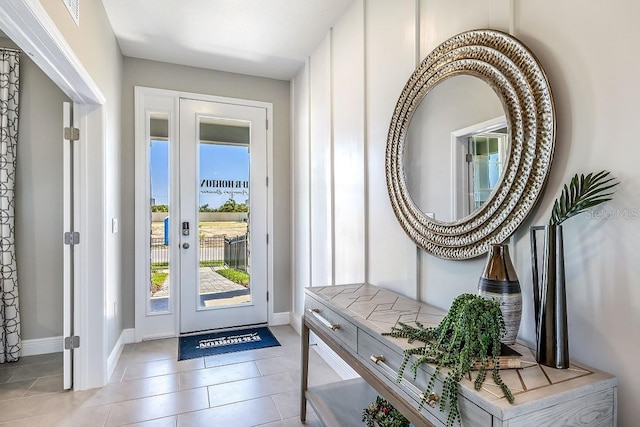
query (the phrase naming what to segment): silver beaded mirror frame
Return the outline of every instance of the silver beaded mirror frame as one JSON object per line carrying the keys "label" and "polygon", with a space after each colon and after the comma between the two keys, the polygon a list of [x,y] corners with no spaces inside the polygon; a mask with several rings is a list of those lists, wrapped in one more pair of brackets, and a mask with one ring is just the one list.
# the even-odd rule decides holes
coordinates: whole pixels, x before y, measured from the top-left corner
{"label": "silver beaded mirror frame", "polygon": [[[553,99],[546,75],[534,55],[517,39],[500,31],[483,29],[465,32],[448,39],[429,54],[411,76],[400,95],[393,114],[388,134],[385,161],[387,188],[394,213],[404,230],[419,247],[440,258],[457,260],[473,258],[485,254],[492,243],[501,243],[512,235],[534,207],[546,183],[553,157],[555,142],[555,113]],[[408,128],[413,115],[423,98],[440,82],[455,75],[472,75],[484,80],[496,92],[505,110],[510,141],[508,161],[500,182],[484,205],[468,216],[453,222],[440,222],[429,217],[416,206],[408,192],[404,169],[404,151]]]}

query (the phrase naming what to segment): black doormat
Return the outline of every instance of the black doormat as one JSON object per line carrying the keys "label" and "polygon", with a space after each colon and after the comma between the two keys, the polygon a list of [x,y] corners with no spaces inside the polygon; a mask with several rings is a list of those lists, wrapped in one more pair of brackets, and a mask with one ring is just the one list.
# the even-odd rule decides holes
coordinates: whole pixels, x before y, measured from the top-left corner
{"label": "black doormat", "polygon": [[219,354],[249,350],[276,346],[280,346],[280,344],[267,327],[260,327],[229,331],[185,336],[179,337],[179,349],[178,360],[183,360]]}

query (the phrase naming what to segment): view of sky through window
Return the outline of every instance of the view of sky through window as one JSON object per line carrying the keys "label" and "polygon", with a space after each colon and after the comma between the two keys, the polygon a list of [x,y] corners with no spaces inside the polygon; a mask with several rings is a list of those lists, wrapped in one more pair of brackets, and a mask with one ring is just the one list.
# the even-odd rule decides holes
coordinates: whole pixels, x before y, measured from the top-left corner
{"label": "view of sky through window", "polygon": [[[249,161],[250,157],[247,146],[239,145],[206,144],[202,142],[199,146],[200,165],[199,174],[200,206],[207,204],[211,208],[218,208],[232,197],[238,203],[247,203],[249,198]],[[168,141],[152,140],[150,152],[151,196],[157,205],[169,204],[169,145]]]}

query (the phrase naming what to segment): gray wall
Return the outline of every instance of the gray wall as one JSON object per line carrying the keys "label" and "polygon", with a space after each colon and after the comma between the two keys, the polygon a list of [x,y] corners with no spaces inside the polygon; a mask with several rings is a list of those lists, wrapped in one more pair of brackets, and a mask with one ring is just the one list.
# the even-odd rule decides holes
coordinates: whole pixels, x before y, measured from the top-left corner
{"label": "gray wall", "polygon": [[273,103],[274,124],[273,171],[270,181],[274,190],[274,230],[272,242],[274,246],[274,313],[290,311],[291,299],[290,260],[290,168],[290,95],[289,82],[157,62],[125,57],[124,62],[122,94],[122,126],[123,136],[121,189],[123,210],[121,224],[121,234],[123,238],[122,267],[122,283],[124,328],[135,327],[134,287],[134,169],[134,86],[141,86],[269,102]]}
{"label": "gray wall", "polygon": [[88,277],[87,286],[101,290],[100,294],[104,299],[102,315],[85,320],[91,329],[105,327],[105,353],[110,354],[122,332],[121,259],[122,233],[111,233],[111,220],[121,216],[120,204],[121,170],[120,160],[121,146],[121,82],[123,58],[101,1],[83,1],[80,13],[80,26],[75,24],[61,0],[39,0],[43,7],[92,79],[107,100],[104,105],[95,107],[91,114],[104,115],[102,138],[93,138],[84,145],[87,160],[85,182],[91,189],[86,195],[85,205],[88,212],[87,225],[87,235],[81,239],[90,246],[90,254],[84,269]]}
{"label": "gray wall", "polygon": [[[62,103],[70,99],[23,53],[20,59],[20,90],[19,131],[16,167],[16,193],[15,208],[16,244],[22,335],[23,340],[62,336],[63,317],[62,296],[63,265],[62,252],[63,215],[62,114]],[[0,47],[16,47],[9,39],[0,39]]]}

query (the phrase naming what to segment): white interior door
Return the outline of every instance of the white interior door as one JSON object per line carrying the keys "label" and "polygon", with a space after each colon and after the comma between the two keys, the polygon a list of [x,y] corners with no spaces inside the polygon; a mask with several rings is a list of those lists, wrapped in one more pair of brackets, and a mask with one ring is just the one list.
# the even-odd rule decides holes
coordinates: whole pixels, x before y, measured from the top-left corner
{"label": "white interior door", "polygon": [[172,227],[179,227],[180,275],[180,332],[185,333],[263,323],[267,322],[267,113],[266,108],[226,103],[180,99],[179,222]]}
{"label": "white interior door", "polygon": [[[74,312],[74,281],[75,271],[78,267],[74,261],[75,257],[74,245],[78,243],[75,237],[75,226],[74,221],[76,207],[74,203],[74,195],[77,191],[78,185],[77,181],[79,164],[78,159],[78,150],[74,148],[77,143],[73,134],[65,133],[63,129],[63,195],[63,230],[65,234],[63,240],[63,335],[64,339],[74,336],[74,323],[75,319]],[[73,337],[67,346],[66,339],[63,352],[63,388],[67,390],[73,388]],[[63,106],[63,128],[71,129],[76,128],[77,118],[71,103],[65,102]]]}

